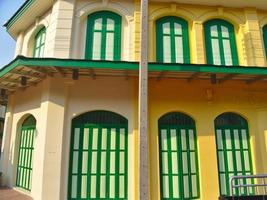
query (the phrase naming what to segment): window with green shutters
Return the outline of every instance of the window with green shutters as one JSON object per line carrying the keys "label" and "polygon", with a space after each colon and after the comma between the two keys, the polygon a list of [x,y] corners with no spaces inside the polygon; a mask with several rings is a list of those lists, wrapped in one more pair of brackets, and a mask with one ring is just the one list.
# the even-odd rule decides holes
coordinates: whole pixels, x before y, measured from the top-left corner
{"label": "window with green shutters", "polygon": [[265,49],[266,57],[267,59],[267,26],[266,24],[263,28],[263,37]]}
{"label": "window with green shutters", "polygon": [[[220,185],[220,191],[221,195],[232,195],[230,189],[230,177],[236,175],[249,175],[253,174],[252,165],[249,136],[247,121],[239,115],[232,113],[225,113],[218,116],[215,120],[215,127],[216,135],[217,153],[218,165]],[[242,188],[234,190],[234,195],[249,195],[254,193],[253,188]],[[242,179],[241,184],[250,184],[252,183],[250,179],[243,181]]]}
{"label": "window with green shutters", "polygon": [[31,189],[32,173],[33,167],[32,162],[34,150],[34,144],[36,128],[36,121],[34,117],[33,116],[29,116],[23,123],[21,129],[20,136],[19,151],[17,169],[16,186],[30,191]]}
{"label": "window with green shutters", "polygon": [[127,158],[128,148],[128,136],[127,119],[115,113],[104,111],[94,111],[81,115],[73,120],[72,129],[70,152],[69,181],[69,190],[68,199],[74,200],[87,199],[127,199],[128,194],[127,185],[128,175],[127,170],[128,156]]}
{"label": "window with green shutters", "polygon": [[183,19],[177,17],[171,16],[167,16],[169,17],[164,17],[158,20],[157,20],[156,24],[157,50],[157,62],[172,63],[190,63],[190,50],[189,46],[188,27],[188,22]]}
{"label": "window with green shutters", "polygon": [[42,58],[44,55],[45,42],[46,34],[46,29],[44,26],[36,35],[35,37],[33,53],[33,57],[38,58]]}
{"label": "window with green shutters", "polygon": [[236,43],[234,26],[228,22],[220,19],[214,19],[209,21],[204,24],[205,34],[206,54],[207,62],[208,64],[221,65],[225,65],[229,66],[234,65],[238,65],[238,57]]}
{"label": "window with green shutters", "polygon": [[88,16],[87,27],[86,49],[85,54],[85,59],[102,60],[121,60],[121,16],[109,11],[101,11],[92,14]]}
{"label": "window with green shutters", "polygon": [[190,117],[184,114],[180,113],[170,113],[165,115],[159,119],[159,147],[160,169],[160,179],[161,195],[161,199],[168,200],[174,200],[196,199],[200,198],[199,183],[198,157],[197,152],[196,131],[195,124],[194,120]]}

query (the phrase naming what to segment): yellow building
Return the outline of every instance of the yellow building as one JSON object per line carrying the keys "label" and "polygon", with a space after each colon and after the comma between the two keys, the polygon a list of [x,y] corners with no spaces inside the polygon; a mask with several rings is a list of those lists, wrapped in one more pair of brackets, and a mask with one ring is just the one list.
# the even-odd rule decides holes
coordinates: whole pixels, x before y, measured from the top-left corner
{"label": "yellow building", "polygon": [[[138,64],[140,57],[140,1],[130,0],[59,0],[55,1],[27,0],[6,24],[7,31],[16,41],[15,59],[1,69],[0,74],[1,102],[7,98],[7,105],[0,170],[3,174],[2,184],[13,188],[32,197],[36,200],[121,199],[139,199],[140,192],[139,178],[147,174],[139,168],[139,153],[138,109],[139,103],[138,92]],[[267,62],[266,58],[267,46],[267,3],[262,0],[241,0],[225,1],[213,0],[163,1],[150,0],[149,4],[148,23],[149,38],[148,45],[148,102],[149,192],[149,199],[214,200],[222,196],[246,196],[258,194],[254,189],[246,188],[231,190],[230,181],[231,176],[257,175],[267,173],[267,165],[265,161],[267,154]],[[242,184],[253,184],[252,179],[245,179]]]}

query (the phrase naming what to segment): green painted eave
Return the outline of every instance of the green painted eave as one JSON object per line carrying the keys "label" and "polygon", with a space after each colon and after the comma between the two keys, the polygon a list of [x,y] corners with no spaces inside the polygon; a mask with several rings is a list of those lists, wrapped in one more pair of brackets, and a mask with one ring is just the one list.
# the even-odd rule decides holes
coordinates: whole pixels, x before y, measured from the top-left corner
{"label": "green painted eave", "polygon": [[8,30],[18,19],[19,18],[23,15],[36,0],[26,0],[22,5],[14,14],[4,25],[7,29]]}
{"label": "green painted eave", "polygon": [[184,72],[198,72],[203,73],[224,74],[234,74],[253,75],[267,75],[267,67],[246,66],[221,66],[206,64],[169,64],[163,63],[165,64],[159,63],[150,63],[149,66],[149,71],[163,71]]}
{"label": "green painted eave", "polygon": [[[46,58],[31,58],[19,56],[10,63],[3,67],[0,71],[0,78],[6,74],[17,67],[21,66],[34,67],[52,67],[73,68],[88,69],[86,68],[101,69],[124,70],[138,70],[139,66],[139,62],[114,61],[94,61],[90,60],[78,59],[68,59]],[[190,72],[194,73],[197,72],[202,73],[225,74],[253,75],[267,75],[267,67],[243,66],[218,66],[205,64],[201,65],[197,64],[172,64],[152,63],[148,63],[148,70],[151,72],[155,71],[184,72]]]}

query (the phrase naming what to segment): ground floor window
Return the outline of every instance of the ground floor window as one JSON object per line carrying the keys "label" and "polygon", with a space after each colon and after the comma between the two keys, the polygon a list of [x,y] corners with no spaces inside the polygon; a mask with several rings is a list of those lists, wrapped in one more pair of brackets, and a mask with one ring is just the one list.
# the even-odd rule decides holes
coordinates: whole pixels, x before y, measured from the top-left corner
{"label": "ground floor window", "polygon": [[77,117],[73,120],[72,128],[70,152],[69,181],[69,199],[127,199],[127,187],[128,175],[127,171],[128,155],[127,157],[128,147],[128,142],[127,138],[128,132],[128,124],[127,119],[115,113],[104,111],[93,111]]}
{"label": "ground floor window", "polygon": [[19,153],[18,160],[17,169],[16,186],[30,191],[31,189],[32,171],[33,169],[32,162],[34,150],[34,143],[36,128],[36,121],[34,117],[33,116],[29,116],[29,117],[25,119],[22,125],[20,133]]}
{"label": "ground floor window", "polygon": [[198,158],[197,151],[196,132],[194,120],[190,117],[182,113],[174,113],[170,113],[165,115],[159,119],[159,155],[160,159],[161,199],[175,199],[179,200],[190,199],[196,199],[200,197],[199,186]]}
{"label": "ground floor window", "polygon": [[[230,186],[230,177],[234,175],[251,175],[253,170],[252,169],[252,164],[250,147],[249,138],[248,125],[246,120],[242,117],[236,114],[232,113],[224,113],[216,118],[215,121],[216,136],[217,150],[218,163],[220,186],[220,191],[221,195],[231,195]],[[253,194],[253,189],[248,189],[242,188],[234,191],[234,195],[246,195]],[[242,179],[242,184],[252,184],[251,180],[246,180],[248,181],[244,183]]]}

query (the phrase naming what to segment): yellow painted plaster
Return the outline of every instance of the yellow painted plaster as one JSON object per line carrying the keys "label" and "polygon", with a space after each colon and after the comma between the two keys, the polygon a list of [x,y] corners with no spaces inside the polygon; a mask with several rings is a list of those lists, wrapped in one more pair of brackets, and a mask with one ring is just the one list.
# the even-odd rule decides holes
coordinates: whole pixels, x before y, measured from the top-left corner
{"label": "yellow painted plaster", "polygon": [[253,169],[255,174],[266,172],[266,166],[264,159],[266,156],[266,135],[267,127],[266,123],[267,111],[267,99],[266,86],[262,85],[253,86],[249,86],[235,82],[230,82],[220,85],[213,86],[207,81],[196,81],[190,84],[185,81],[180,81],[173,79],[163,79],[159,81],[150,78],[149,91],[149,120],[150,130],[149,134],[150,138],[150,167],[151,199],[155,200],[160,198],[160,189],[158,135],[158,119],[166,113],[176,111],[185,113],[192,117],[196,123],[198,151],[198,155],[200,178],[200,191],[202,200],[217,199],[219,195],[219,187],[216,150],[214,119],[219,115],[225,112],[234,112],[241,115],[248,121],[252,153]]}

